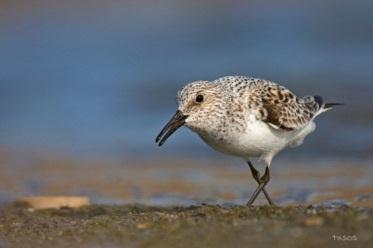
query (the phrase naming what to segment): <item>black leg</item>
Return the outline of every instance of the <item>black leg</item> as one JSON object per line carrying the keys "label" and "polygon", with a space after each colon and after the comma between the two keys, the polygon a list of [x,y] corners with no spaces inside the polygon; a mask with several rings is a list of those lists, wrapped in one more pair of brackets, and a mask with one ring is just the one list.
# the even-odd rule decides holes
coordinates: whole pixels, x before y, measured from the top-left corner
{"label": "black leg", "polygon": [[250,199],[247,203],[247,206],[251,206],[256,199],[259,194],[264,188],[269,181],[270,179],[270,174],[268,166],[267,165],[265,171],[264,175],[260,178],[260,182],[257,188],[253,194],[252,195]]}
{"label": "black leg", "polygon": [[[255,169],[255,168],[251,162],[252,161],[247,161],[247,162],[249,166],[253,177],[258,184],[260,184],[261,178],[260,180],[260,175],[259,171]],[[274,206],[275,205],[271,199],[268,193],[264,187],[263,188],[262,190],[269,204]]]}

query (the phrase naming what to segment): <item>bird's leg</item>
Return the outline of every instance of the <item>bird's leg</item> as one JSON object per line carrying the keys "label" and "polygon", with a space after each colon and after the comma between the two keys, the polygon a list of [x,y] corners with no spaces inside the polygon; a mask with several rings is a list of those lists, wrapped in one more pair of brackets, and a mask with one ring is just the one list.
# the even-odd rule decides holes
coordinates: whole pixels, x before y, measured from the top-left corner
{"label": "bird's leg", "polygon": [[[248,164],[250,168],[252,175],[256,182],[260,185],[260,180],[261,182],[260,175],[259,171],[255,169],[255,168],[251,162],[252,161],[247,161]],[[263,186],[262,190],[269,204],[274,206],[275,205],[271,199],[268,193],[264,187]]]}
{"label": "bird's leg", "polygon": [[256,199],[259,194],[264,188],[269,181],[270,179],[270,174],[268,166],[266,166],[265,172],[263,176],[259,179],[260,182],[257,188],[253,194],[252,195],[250,199],[247,203],[247,206],[251,206]]}

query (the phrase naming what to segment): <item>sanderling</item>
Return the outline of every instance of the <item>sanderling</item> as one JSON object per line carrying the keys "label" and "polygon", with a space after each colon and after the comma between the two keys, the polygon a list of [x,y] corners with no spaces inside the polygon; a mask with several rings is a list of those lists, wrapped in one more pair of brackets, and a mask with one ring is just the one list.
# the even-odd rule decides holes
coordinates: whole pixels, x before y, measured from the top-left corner
{"label": "sanderling", "polygon": [[[308,96],[300,98],[284,87],[273,82],[265,80],[242,76],[228,76],[211,81],[196,81],[188,84],[178,92],[177,97],[179,106],[177,111],[155,139],[160,147],[180,126],[185,125],[200,136],[202,140],[216,150],[223,153],[240,157],[247,161],[253,177],[258,184],[258,186],[247,203],[248,206],[252,205],[258,195],[262,190],[270,206],[274,204],[265,188],[270,179],[270,165],[273,157],[286,147],[293,147],[301,145],[305,137],[315,129],[314,117],[328,110],[335,105],[341,105],[337,103],[324,103],[321,96]],[[262,159],[265,164],[265,172],[262,178],[249,159],[254,157]]]}

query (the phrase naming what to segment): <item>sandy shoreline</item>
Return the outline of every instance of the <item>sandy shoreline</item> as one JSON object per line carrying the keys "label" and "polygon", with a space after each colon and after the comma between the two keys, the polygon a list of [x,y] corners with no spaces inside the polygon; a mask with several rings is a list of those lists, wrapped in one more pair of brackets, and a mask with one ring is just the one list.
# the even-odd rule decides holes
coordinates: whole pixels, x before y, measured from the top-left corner
{"label": "sandy shoreline", "polygon": [[124,205],[112,206],[96,205],[79,209],[44,210],[32,211],[11,205],[0,205],[0,246],[11,247],[179,247],[245,247],[249,246],[260,247],[340,247],[344,245],[350,246],[367,247],[372,244],[373,214],[372,208],[354,208],[344,207],[331,210],[323,208],[298,206],[277,208],[267,207],[253,207],[249,208],[240,206],[224,207],[213,205],[182,207],[155,207],[140,205]]}
{"label": "sandy shoreline", "polygon": [[[91,161],[42,156],[24,160],[10,156],[2,156],[0,163],[0,202],[8,203],[19,197],[41,195],[76,195],[89,197],[94,204],[130,204],[135,203],[164,206],[171,205],[222,204],[244,204],[256,186],[247,167],[240,160],[195,160],[180,158],[158,159],[124,159],[120,161]],[[279,161],[272,168],[272,180],[268,186],[268,190],[279,205],[284,206],[296,204],[318,204],[332,200],[345,200],[351,207],[373,206],[373,186],[370,181],[373,176],[373,168],[370,162],[342,161],[329,161],[309,162],[301,161]],[[265,204],[264,197],[259,197],[257,204]]]}

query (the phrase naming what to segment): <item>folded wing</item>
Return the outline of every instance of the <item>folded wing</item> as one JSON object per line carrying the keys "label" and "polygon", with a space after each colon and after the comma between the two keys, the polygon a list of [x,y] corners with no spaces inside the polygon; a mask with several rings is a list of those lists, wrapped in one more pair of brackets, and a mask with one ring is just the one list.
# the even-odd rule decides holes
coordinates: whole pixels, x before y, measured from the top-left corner
{"label": "folded wing", "polygon": [[249,108],[256,114],[257,118],[267,123],[271,126],[277,129],[290,130],[299,129],[307,125],[319,111],[323,103],[321,96],[308,96],[303,98],[299,98],[286,88],[275,83],[264,80],[259,80],[252,83],[250,88],[249,101]]}

